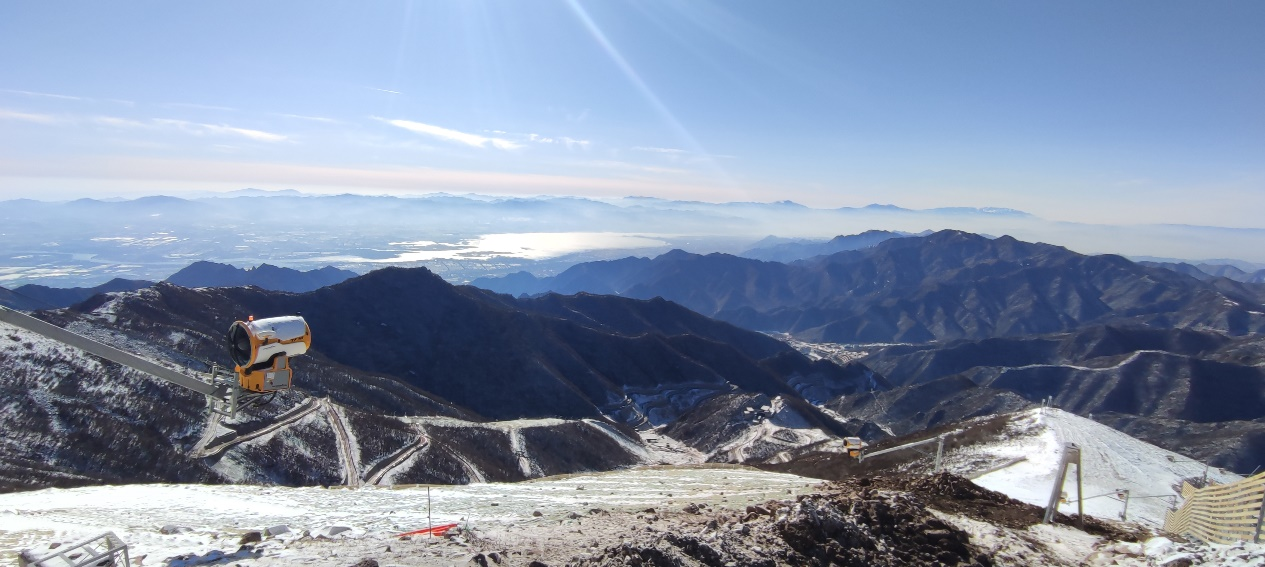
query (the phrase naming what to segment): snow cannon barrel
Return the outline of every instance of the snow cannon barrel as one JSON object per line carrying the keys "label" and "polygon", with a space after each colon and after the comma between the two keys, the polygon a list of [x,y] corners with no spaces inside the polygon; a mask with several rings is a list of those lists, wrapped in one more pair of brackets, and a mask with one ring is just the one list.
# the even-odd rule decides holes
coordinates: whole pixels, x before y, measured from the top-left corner
{"label": "snow cannon barrel", "polygon": [[312,343],[310,329],[301,316],[284,316],[256,320],[252,317],[245,321],[236,321],[230,327],[228,334],[230,355],[236,367],[241,387],[254,392],[271,392],[290,389],[292,375],[288,361],[289,357],[305,354]]}

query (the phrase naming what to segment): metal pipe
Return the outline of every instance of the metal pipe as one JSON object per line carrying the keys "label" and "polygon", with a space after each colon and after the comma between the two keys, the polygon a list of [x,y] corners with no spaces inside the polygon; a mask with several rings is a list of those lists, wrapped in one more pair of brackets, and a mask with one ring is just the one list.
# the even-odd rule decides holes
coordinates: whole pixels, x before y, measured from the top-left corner
{"label": "metal pipe", "polygon": [[151,375],[207,396],[215,397],[225,395],[223,388],[185,375],[143,358],[16,311],[0,306],[0,321],[49,338],[119,364]]}
{"label": "metal pipe", "polygon": [[941,470],[941,465],[946,435],[940,435],[935,460],[934,469],[934,473],[939,473]]}
{"label": "metal pipe", "polygon": [[1064,448],[1049,501],[1043,519],[1043,523],[1053,523],[1056,515],[1068,467],[1074,463],[1077,467],[1077,493],[1079,520],[1078,522],[1083,529],[1083,492],[1080,447],[1073,443],[1065,443]]}
{"label": "metal pipe", "polygon": [[917,447],[935,442],[939,442],[942,448],[945,438],[963,432],[960,429],[942,434],[938,437],[934,437],[889,448],[878,451],[866,453],[862,453],[858,458],[858,462],[868,458],[896,451]]}
{"label": "metal pipe", "polygon": [[1082,476],[1082,469],[1079,449],[1077,449],[1076,462],[1077,467],[1076,474],[1078,498],[1078,528],[1084,529],[1083,491]]}

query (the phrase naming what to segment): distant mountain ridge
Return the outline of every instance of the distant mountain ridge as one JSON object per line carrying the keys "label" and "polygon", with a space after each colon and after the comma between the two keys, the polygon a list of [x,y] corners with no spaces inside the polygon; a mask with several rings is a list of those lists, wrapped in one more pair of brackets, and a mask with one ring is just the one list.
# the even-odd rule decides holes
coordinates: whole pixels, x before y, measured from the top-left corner
{"label": "distant mountain ridge", "polygon": [[529,274],[503,280],[477,280],[477,284],[501,293],[520,294],[592,292],[639,298],[664,297],[704,314],[751,329],[786,332],[809,341],[844,343],[922,342],[964,338],[975,339],[1064,331],[1092,325],[1128,322],[1161,327],[1200,326],[1236,335],[1265,331],[1265,287],[1218,278],[1204,281],[1163,269],[1146,267],[1113,255],[1087,256],[1054,245],[1023,242],[1007,236],[994,239],[948,229],[928,236],[890,239],[866,249],[843,252],[787,264],[754,260],[723,254],[698,255],[676,250],[653,259],[635,258],[579,264],[551,278],[533,278]]}
{"label": "distant mountain ridge", "polygon": [[1147,266],[1167,269],[1194,277],[1201,280],[1209,280],[1216,277],[1227,278],[1238,282],[1260,284],[1265,282],[1265,268],[1252,271],[1246,271],[1236,266],[1227,264],[1216,264],[1204,263],[1192,264],[1184,262],[1163,262],[1143,261],[1138,263]]}
{"label": "distant mountain ridge", "polygon": [[251,285],[274,291],[303,292],[310,291],[345,281],[358,275],[353,272],[328,266],[318,269],[306,271],[300,271],[289,268],[279,267],[264,263],[254,268],[237,268],[231,265],[206,261],[197,261],[163,280],[169,283],[186,287],[229,287]]}
{"label": "distant mountain ridge", "polygon": [[[230,287],[250,285],[276,291],[305,292],[336,284],[358,275],[353,272],[329,266],[305,272],[264,263],[255,268],[240,269],[228,264],[205,261],[198,261],[180,270],[163,281],[186,287]],[[98,286],[82,288],[58,288],[32,284],[24,285],[10,290],[0,287],[0,305],[21,310],[50,309],[69,307],[103,293],[138,290],[155,285],[150,281],[116,278]]]}
{"label": "distant mountain ridge", "polygon": [[0,306],[8,307],[12,309],[23,310],[33,310],[47,307],[42,302],[34,299],[14,292],[14,291],[0,286]]}
{"label": "distant mountain ridge", "polygon": [[97,294],[122,291],[133,291],[151,286],[155,282],[140,280],[131,280],[116,278],[98,286],[85,288],[56,288],[32,284],[24,285],[11,290],[24,297],[25,301],[19,304],[16,300],[12,306],[0,297],[0,303],[11,308],[26,309],[44,309],[68,307],[72,305],[86,300]]}
{"label": "distant mountain ridge", "polygon": [[871,230],[855,235],[841,235],[825,242],[793,242],[776,244],[769,246],[752,248],[738,255],[753,259],[786,263],[802,259],[871,247],[890,239],[913,235],[908,233],[878,230]]}

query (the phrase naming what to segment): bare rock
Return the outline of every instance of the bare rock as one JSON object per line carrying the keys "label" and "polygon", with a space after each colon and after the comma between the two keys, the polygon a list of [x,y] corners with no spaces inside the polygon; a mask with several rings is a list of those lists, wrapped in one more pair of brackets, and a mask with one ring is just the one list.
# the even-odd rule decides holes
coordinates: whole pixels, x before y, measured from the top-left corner
{"label": "bare rock", "polygon": [[286,525],[278,525],[276,526],[269,527],[264,530],[264,535],[269,537],[273,537],[290,532],[290,528]]}
{"label": "bare rock", "polygon": [[317,531],[315,538],[329,538],[351,531],[351,527],[341,526],[328,526]]}

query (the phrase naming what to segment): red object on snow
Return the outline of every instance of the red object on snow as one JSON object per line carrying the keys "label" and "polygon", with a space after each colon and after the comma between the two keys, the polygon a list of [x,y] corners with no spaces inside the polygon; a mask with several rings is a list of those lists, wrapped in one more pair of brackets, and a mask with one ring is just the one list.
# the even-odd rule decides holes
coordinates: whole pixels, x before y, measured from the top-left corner
{"label": "red object on snow", "polygon": [[448,531],[458,526],[458,523],[451,523],[413,531],[400,534],[396,537],[419,535],[428,535],[443,536]]}

